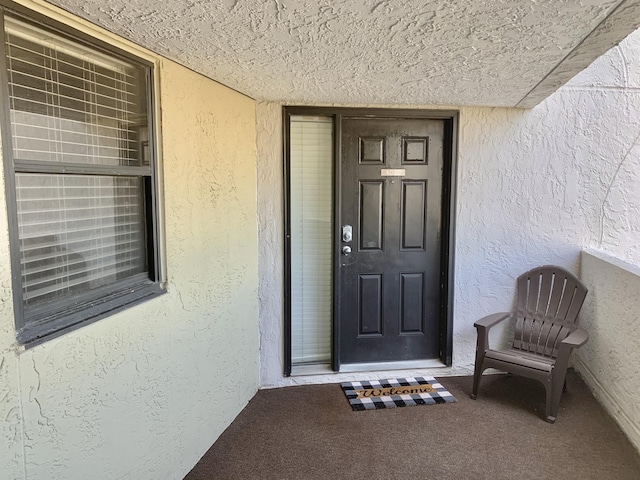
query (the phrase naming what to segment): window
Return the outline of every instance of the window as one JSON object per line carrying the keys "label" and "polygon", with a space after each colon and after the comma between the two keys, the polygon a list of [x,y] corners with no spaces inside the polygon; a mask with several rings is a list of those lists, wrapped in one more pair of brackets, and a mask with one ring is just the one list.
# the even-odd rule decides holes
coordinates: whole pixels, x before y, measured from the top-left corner
{"label": "window", "polygon": [[150,101],[151,97],[151,66],[128,55],[37,24],[16,14],[4,12],[4,116],[10,127],[3,122],[3,147],[10,229],[17,335],[19,341],[25,343],[37,341],[100,318],[160,293],[156,238],[154,156]]}
{"label": "window", "polygon": [[316,364],[329,364],[331,359],[332,277],[333,165],[333,117],[290,115],[289,141],[289,167],[290,271],[291,327],[291,362],[293,366]]}

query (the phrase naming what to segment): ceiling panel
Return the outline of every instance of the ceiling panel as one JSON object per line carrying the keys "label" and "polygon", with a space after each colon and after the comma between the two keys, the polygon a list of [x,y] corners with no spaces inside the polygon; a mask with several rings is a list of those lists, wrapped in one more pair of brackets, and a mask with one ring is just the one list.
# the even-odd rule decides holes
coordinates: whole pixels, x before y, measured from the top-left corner
{"label": "ceiling panel", "polygon": [[640,20],[640,0],[614,1],[582,0],[430,0],[263,0],[171,0],[54,0],[54,4],[256,99],[300,103],[470,105],[531,107],[543,99],[636,28]]}

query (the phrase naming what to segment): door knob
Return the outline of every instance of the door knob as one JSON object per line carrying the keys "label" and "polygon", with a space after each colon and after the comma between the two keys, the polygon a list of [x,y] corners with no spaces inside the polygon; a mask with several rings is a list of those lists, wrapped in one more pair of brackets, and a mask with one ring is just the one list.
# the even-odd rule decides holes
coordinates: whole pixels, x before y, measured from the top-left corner
{"label": "door knob", "polygon": [[351,252],[352,251],[350,246],[343,246],[341,250],[343,255],[349,255]]}

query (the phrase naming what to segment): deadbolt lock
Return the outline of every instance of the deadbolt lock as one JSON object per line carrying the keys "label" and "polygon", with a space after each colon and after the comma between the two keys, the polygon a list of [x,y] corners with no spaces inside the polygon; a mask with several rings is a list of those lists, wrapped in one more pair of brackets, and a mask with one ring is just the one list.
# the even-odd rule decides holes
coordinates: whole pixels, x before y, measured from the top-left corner
{"label": "deadbolt lock", "polygon": [[343,225],[342,228],[342,241],[347,243],[352,241],[353,237],[352,232],[352,226],[350,225]]}

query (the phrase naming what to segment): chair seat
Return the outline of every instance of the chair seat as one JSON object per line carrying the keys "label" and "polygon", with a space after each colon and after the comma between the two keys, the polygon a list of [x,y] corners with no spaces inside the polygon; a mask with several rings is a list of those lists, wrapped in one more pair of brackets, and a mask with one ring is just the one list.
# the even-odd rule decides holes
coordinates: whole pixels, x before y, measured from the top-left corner
{"label": "chair seat", "polygon": [[487,350],[484,357],[502,362],[519,365],[545,372],[551,372],[556,361],[555,358],[546,357],[539,355],[511,348],[506,350]]}

